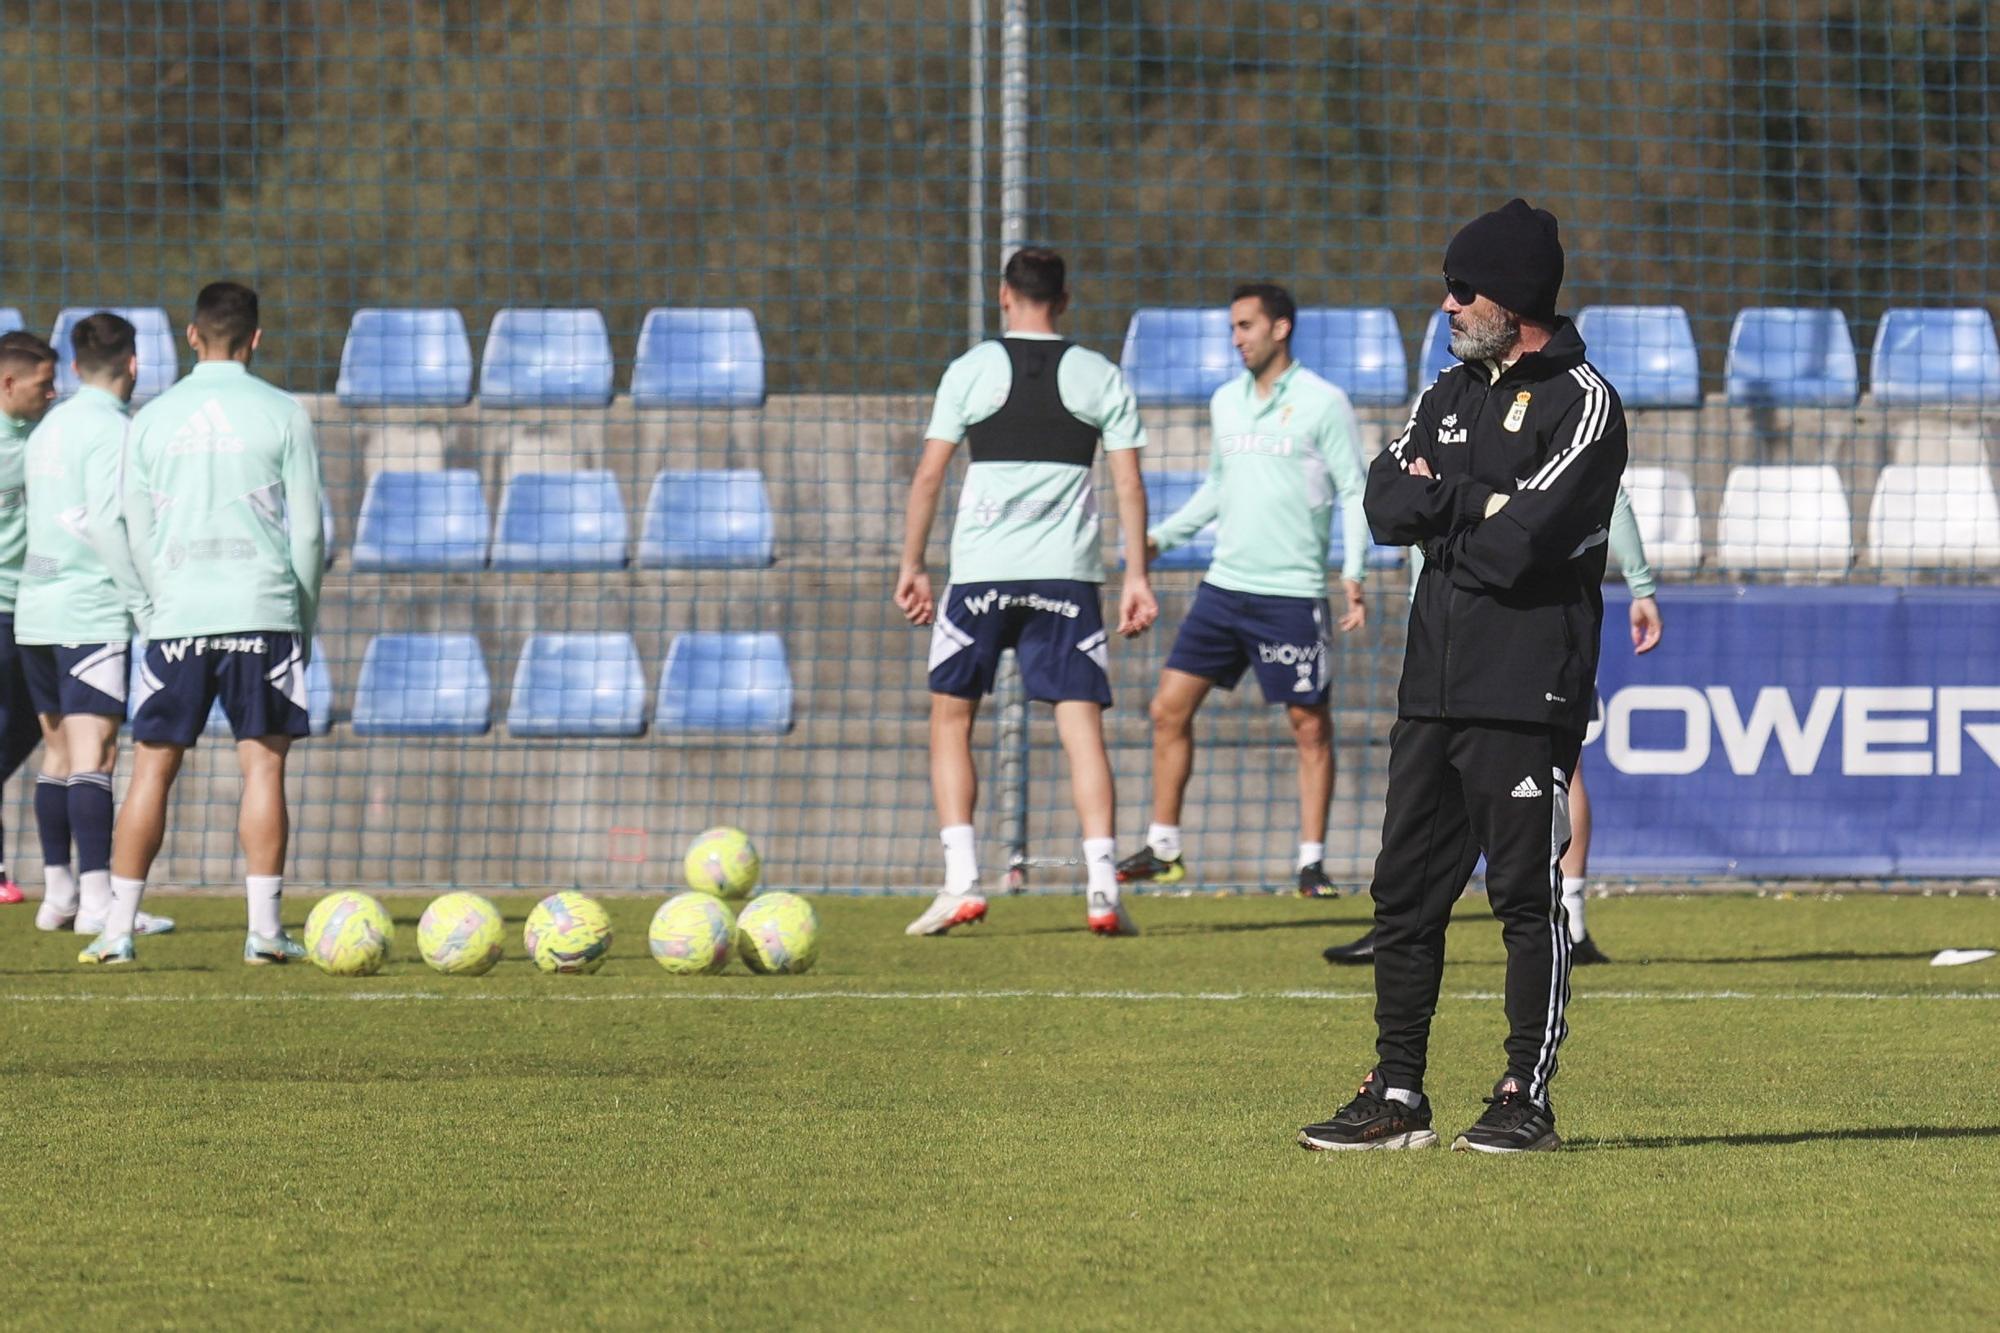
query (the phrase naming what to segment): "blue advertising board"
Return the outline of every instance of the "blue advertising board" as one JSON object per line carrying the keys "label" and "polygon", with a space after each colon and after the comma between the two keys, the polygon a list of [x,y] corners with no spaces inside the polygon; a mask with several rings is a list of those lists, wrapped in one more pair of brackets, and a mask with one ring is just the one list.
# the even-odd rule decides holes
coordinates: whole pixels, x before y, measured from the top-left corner
{"label": "blue advertising board", "polygon": [[1592,869],[1611,874],[1786,876],[1966,876],[2000,874],[2000,589],[1669,587],[1661,601],[1667,629],[1661,647],[1642,657],[1631,652],[1627,595],[1607,587],[1599,720],[1592,728],[1583,759],[1593,808]]}

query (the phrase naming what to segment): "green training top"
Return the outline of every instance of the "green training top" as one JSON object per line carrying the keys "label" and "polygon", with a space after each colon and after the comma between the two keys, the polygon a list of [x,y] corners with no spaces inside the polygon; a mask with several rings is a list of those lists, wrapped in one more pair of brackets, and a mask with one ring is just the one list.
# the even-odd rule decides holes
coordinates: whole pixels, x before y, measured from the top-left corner
{"label": "green training top", "polygon": [[1354,411],[1344,391],[1295,362],[1278,379],[1269,398],[1260,397],[1249,371],[1217,389],[1210,403],[1214,441],[1209,477],[1184,506],[1150,533],[1162,553],[1184,543],[1214,519],[1218,524],[1214,555],[1205,580],[1222,588],[1252,594],[1319,599],[1326,595],[1326,570],[1335,493],[1343,507],[1343,579],[1362,580],[1369,533],[1363,506],[1365,478]]}
{"label": "green training top", "polygon": [[1622,572],[1632,597],[1638,598],[1655,596],[1657,585],[1646,556],[1641,535],[1628,493],[1622,485],[1618,489],[1608,533],[1608,542],[1611,556]]}
{"label": "green training top", "polygon": [[32,430],[32,424],[0,413],[0,614],[14,613],[27,541],[25,481],[25,444]]}
{"label": "green training top", "polygon": [[154,640],[260,631],[297,633],[309,654],[323,565],[320,474],[311,422],[303,405],[233,361],[204,361],[136,414],[129,435],[124,503],[132,559],[155,607],[149,633]]}
{"label": "green training top", "polygon": [[[953,527],[949,577],[953,583],[1054,579],[1104,581],[1100,518],[1090,468],[1046,461],[975,462],[968,466]],[[1141,448],[1145,441],[1135,402],[1119,367],[1095,351],[1074,345],[1061,358],[1056,375],[1061,404],[1071,415],[1099,432],[1105,451]],[[1012,392],[1012,362],[1003,344],[988,340],[953,361],[941,379],[925,437],[956,444],[965,439],[968,428],[996,414]],[[1009,333],[1008,338],[1058,340],[1056,335]]]}
{"label": "green training top", "polygon": [[27,550],[15,624],[17,641],[26,644],[124,643],[133,635],[132,611],[145,612],[143,600],[128,608],[129,583],[123,592],[94,544],[93,534],[122,524],[120,478],[128,419],[125,404],[106,390],[87,385],[51,410],[32,434],[27,445]]}
{"label": "green training top", "polygon": [[[1611,557],[1618,565],[1634,598],[1652,597],[1656,594],[1657,584],[1645,554],[1642,537],[1628,494],[1621,483],[1616,494],[1613,513],[1608,529],[1608,544]],[[1416,580],[1424,565],[1421,547],[1412,546],[1410,550],[1411,586],[1413,597]]]}

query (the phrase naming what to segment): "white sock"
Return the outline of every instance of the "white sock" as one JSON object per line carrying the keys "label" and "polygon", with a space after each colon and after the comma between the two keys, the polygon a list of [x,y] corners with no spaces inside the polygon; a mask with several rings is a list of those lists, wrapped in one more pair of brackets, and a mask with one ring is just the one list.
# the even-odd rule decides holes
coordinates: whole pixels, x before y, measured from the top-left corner
{"label": "white sock", "polygon": [[50,866],[44,865],[44,903],[51,911],[68,916],[74,916],[78,909],[78,888],[76,879],[70,866]]}
{"label": "white sock", "polygon": [[1562,899],[1568,922],[1569,937],[1572,943],[1579,943],[1586,933],[1584,900],[1587,883],[1586,877],[1565,875],[1562,879]]}
{"label": "white sock", "polygon": [[79,878],[79,899],[78,914],[87,920],[107,921],[114,899],[114,891],[110,871],[100,871],[84,872]]}
{"label": "white sock", "polygon": [[146,887],[144,879],[129,879],[112,875],[110,879],[110,902],[105,914],[103,934],[108,940],[132,936],[136,916]]}
{"label": "white sock", "polygon": [[1119,886],[1116,878],[1115,859],[1115,838],[1084,838],[1082,844],[1089,892],[1093,895],[1107,892],[1114,901],[1118,896]]}
{"label": "white sock", "polygon": [[1151,851],[1162,860],[1171,861],[1179,859],[1183,854],[1180,826],[1172,824],[1151,823],[1146,841]]}
{"label": "white sock", "polygon": [[284,876],[246,876],[246,888],[249,928],[252,933],[268,938],[274,938],[282,933],[280,910]]}
{"label": "white sock", "polygon": [[1408,1089],[1391,1087],[1385,1090],[1383,1094],[1384,1098],[1411,1107],[1418,1105],[1422,1099],[1419,1091]]}
{"label": "white sock", "polygon": [[946,868],[945,891],[956,894],[973,894],[978,892],[980,878],[977,861],[974,826],[969,823],[941,828],[940,838],[944,848]]}
{"label": "white sock", "polygon": [[1298,852],[1298,869],[1303,869],[1323,862],[1325,845],[1323,841],[1300,841]]}

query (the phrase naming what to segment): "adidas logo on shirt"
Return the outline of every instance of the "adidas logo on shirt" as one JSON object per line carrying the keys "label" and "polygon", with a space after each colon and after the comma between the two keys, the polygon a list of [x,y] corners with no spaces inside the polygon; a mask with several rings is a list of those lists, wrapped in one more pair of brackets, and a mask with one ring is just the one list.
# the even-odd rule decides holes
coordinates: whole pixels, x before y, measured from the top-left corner
{"label": "adidas logo on shirt", "polygon": [[1543,793],[1532,777],[1532,776],[1522,778],[1520,783],[1516,785],[1511,794],[1515,798],[1531,799],[1540,797]]}
{"label": "adidas logo on shirt", "polygon": [[218,401],[211,398],[177,429],[166,445],[165,454],[170,457],[222,454],[240,454],[245,452],[245,444],[228,419]]}

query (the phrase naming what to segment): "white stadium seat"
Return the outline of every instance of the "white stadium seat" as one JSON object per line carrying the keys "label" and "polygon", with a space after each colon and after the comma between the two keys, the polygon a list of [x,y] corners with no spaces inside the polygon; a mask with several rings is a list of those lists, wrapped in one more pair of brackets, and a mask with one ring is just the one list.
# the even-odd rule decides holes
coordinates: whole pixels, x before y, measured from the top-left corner
{"label": "white stadium seat", "polygon": [[1721,565],[1733,570],[1842,572],[1853,560],[1851,513],[1838,471],[1830,465],[1811,466],[1743,466],[1732,469],[1727,478],[1721,507],[1719,553]]}
{"label": "white stadium seat", "polygon": [[1700,524],[1692,483],[1686,474],[1671,468],[1629,466],[1623,479],[1650,563],[1658,572],[1689,573],[1699,568],[1703,554]]}
{"label": "white stadium seat", "polygon": [[2000,501],[1985,465],[1890,465],[1883,469],[1870,507],[1868,533],[1869,555],[1875,566],[1917,568],[2000,564]]}

